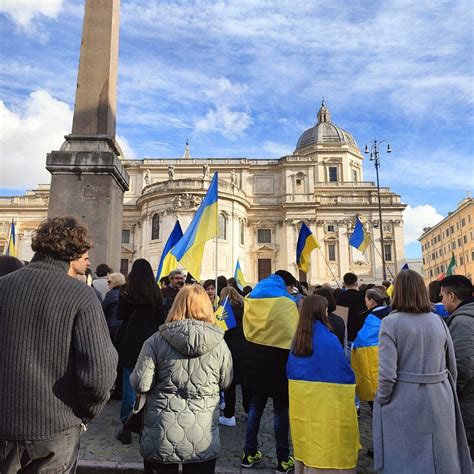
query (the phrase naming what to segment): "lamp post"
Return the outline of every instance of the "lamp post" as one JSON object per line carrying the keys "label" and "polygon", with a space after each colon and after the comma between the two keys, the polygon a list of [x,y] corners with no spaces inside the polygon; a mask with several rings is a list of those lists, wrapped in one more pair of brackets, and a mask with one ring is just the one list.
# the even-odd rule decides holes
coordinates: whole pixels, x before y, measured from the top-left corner
{"label": "lamp post", "polygon": [[379,151],[379,146],[384,143],[388,144],[386,152],[388,154],[392,152],[390,145],[386,140],[378,141],[374,139],[370,149],[370,151],[368,145],[365,146],[364,154],[370,154],[369,159],[374,162],[376,173],[377,192],[378,198],[378,204],[379,222],[380,230],[381,252],[383,275],[383,279],[386,280],[386,269],[384,249],[384,242],[383,231],[382,216],[381,201],[380,196],[379,173],[380,162]]}

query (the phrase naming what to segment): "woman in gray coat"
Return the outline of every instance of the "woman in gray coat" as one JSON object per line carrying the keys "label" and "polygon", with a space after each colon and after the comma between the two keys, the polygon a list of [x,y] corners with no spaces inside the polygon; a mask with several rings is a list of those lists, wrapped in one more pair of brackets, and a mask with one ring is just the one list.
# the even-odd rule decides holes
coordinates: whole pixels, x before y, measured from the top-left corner
{"label": "woman in gray coat", "polygon": [[441,318],[430,311],[431,306],[421,275],[411,270],[399,272],[394,283],[393,307],[395,311],[383,319],[379,335],[379,381],[373,415],[375,468],[387,474],[430,473],[445,474],[472,473],[471,462],[455,389],[456,371],[455,355],[450,334]]}
{"label": "woman in gray coat", "polygon": [[211,303],[204,289],[198,285],[184,286],[176,297],[165,324],[161,325],[158,331],[145,342],[129,381],[137,392],[147,394],[144,416],[144,425],[140,440],[140,451],[144,458],[145,474],[178,473],[179,463],[183,464],[183,473],[205,474],[214,472],[219,449],[219,392],[226,389],[232,381],[232,358],[224,339],[224,332],[215,325],[215,318]]}

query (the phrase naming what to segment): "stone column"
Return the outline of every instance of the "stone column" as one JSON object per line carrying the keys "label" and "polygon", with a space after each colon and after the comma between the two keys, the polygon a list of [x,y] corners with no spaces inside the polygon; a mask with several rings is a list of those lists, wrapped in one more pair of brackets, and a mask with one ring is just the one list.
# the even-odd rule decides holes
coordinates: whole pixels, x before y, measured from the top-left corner
{"label": "stone column", "polygon": [[53,151],[47,155],[46,167],[52,175],[48,213],[49,217],[70,215],[76,217],[89,228],[90,237],[94,244],[90,254],[93,267],[101,263],[108,263],[118,272],[120,266],[123,195],[128,188],[129,177],[119,157],[122,153],[115,140],[117,69],[118,65],[119,0],[86,0],[75,104],[72,131],[59,151]]}

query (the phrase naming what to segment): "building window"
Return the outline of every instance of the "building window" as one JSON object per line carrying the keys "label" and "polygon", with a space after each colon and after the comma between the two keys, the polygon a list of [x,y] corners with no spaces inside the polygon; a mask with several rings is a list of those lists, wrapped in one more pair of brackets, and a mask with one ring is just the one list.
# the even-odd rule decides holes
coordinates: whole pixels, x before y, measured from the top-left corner
{"label": "building window", "polygon": [[458,242],[458,247],[461,247],[461,238],[458,238],[457,244]]}
{"label": "building window", "polygon": [[464,227],[465,225],[465,218],[462,218],[461,221],[461,226]]}
{"label": "building window", "polygon": [[446,231],[446,236],[449,236],[450,230],[449,232],[449,228],[447,228]]}
{"label": "building window", "polygon": [[328,168],[329,182],[337,182],[338,180],[338,170],[336,166],[331,166]]}
{"label": "building window", "polygon": [[460,254],[459,259],[460,265],[463,265],[464,261],[463,260],[463,256],[461,255]]}
{"label": "building window", "polygon": [[433,271],[434,270],[430,269],[430,277],[433,277]]}
{"label": "building window", "polygon": [[242,220],[240,220],[240,244],[243,245],[244,245],[245,238],[244,240],[245,233],[245,230],[244,221]]}
{"label": "building window", "polygon": [[451,234],[455,233],[454,232],[454,227],[452,224],[450,228],[451,230]]}
{"label": "building window", "polygon": [[336,226],[334,224],[331,224],[327,225],[327,232],[336,232]]}
{"label": "building window", "polygon": [[385,261],[390,262],[392,261],[392,244],[384,244],[384,253]]}
{"label": "building window", "polygon": [[258,229],[257,234],[257,239],[258,243],[262,244],[263,243],[271,243],[271,229]]}
{"label": "building window", "polygon": [[227,240],[227,218],[225,214],[221,213],[219,215],[219,239],[226,240]]}
{"label": "building window", "polygon": [[328,260],[331,261],[336,261],[336,244],[329,244],[327,245],[328,255]]}
{"label": "building window", "polygon": [[129,244],[130,242],[130,237],[131,233],[130,230],[122,230],[122,244]]}
{"label": "building window", "polygon": [[121,259],[120,262],[120,273],[121,273],[126,277],[128,274],[129,263],[128,259]]}
{"label": "building window", "polygon": [[353,181],[356,182],[358,181],[358,171],[354,169],[353,168],[352,173]]}
{"label": "building window", "polygon": [[160,238],[160,218],[158,214],[155,214],[152,219],[152,221],[151,240],[156,240]]}
{"label": "building window", "polygon": [[468,215],[468,222],[471,223],[471,217],[472,216]]}
{"label": "building window", "polygon": [[383,223],[383,231],[388,232],[392,231],[391,230],[391,224],[389,223]]}
{"label": "building window", "polygon": [[452,244],[452,250],[455,250],[456,248],[456,241],[453,241]]}
{"label": "building window", "polygon": [[471,252],[471,260],[474,261],[474,250],[472,251]]}
{"label": "building window", "polygon": [[463,237],[463,241],[466,245],[467,243],[467,237],[465,234]]}

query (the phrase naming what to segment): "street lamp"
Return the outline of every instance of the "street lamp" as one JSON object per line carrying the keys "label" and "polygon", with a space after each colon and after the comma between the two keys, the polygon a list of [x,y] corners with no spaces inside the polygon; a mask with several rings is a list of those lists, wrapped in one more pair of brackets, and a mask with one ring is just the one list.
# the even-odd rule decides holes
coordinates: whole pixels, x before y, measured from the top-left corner
{"label": "street lamp", "polygon": [[382,220],[382,214],[380,194],[379,175],[380,160],[379,155],[379,146],[384,143],[388,144],[386,152],[388,154],[392,152],[390,145],[386,140],[378,141],[374,139],[374,140],[369,151],[368,145],[365,146],[364,154],[370,154],[369,159],[374,162],[376,173],[377,190],[378,200],[379,225],[380,227],[381,255],[382,261],[383,275],[383,279],[386,280],[386,269],[384,249],[383,227]]}

